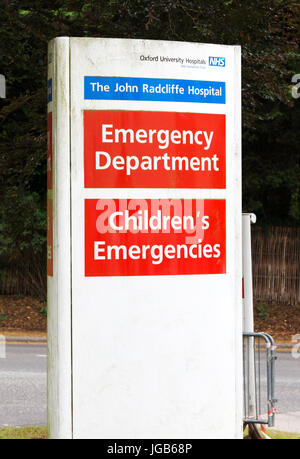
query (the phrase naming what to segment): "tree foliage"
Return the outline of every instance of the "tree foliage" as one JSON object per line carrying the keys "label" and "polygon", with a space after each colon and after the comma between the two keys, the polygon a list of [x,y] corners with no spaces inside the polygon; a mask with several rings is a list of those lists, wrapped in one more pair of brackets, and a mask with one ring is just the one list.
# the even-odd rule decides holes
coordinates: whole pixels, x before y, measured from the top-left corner
{"label": "tree foliage", "polygon": [[243,60],[243,178],[244,210],[257,212],[260,223],[273,224],[300,224],[299,201],[300,192],[299,129],[299,100],[291,98],[291,76],[300,72],[299,55],[300,8],[298,0],[191,0],[51,0],[29,0],[25,1],[9,0],[0,0],[0,72],[7,77],[7,98],[0,101],[0,232],[1,254],[18,253],[22,260],[24,251],[31,245],[34,252],[40,256],[44,249],[45,240],[46,170],[46,74],[47,42],[55,36],[81,36],[135,38],[204,42],[241,45]]}

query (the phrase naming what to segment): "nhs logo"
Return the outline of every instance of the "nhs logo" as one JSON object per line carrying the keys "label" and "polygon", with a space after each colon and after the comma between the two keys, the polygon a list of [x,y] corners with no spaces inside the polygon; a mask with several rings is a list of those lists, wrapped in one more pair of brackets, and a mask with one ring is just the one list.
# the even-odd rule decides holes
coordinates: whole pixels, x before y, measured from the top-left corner
{"label": "nhs logo", "polygon": [[225,67],[225,58],[223,57],[209,57],[209,66],[214,66]]}

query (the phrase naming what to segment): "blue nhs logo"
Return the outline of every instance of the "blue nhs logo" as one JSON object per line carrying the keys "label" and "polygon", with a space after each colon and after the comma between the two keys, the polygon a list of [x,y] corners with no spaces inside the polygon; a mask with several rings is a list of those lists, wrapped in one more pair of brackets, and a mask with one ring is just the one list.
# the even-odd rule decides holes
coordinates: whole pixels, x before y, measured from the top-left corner
{"label": "blue nhs logo", "polygon": [[225,58],[223,57],[209,57],[209,66],[214,66],[225,67]]}

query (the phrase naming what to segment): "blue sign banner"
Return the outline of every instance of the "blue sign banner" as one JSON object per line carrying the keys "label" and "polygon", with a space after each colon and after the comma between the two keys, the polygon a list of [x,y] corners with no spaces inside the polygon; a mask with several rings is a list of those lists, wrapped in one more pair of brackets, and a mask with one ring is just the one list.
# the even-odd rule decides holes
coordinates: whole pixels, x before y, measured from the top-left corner
{"label": "blue sign banner", "polygon": [[47,86],[48,88],[48,92],[47,101],[48,103],[52,101],[53,96],[52,95],[52,79],[49,79],[48,82]]}
{"label": "blue sign banner", "polygon": [[131,100],[150,101],[173,102],[190,102],[199,103],[222,104],[226,104],[226,87],[225,82],[190,80],[147,78],[115,77],[102,77],[84,76],[84,100]]}

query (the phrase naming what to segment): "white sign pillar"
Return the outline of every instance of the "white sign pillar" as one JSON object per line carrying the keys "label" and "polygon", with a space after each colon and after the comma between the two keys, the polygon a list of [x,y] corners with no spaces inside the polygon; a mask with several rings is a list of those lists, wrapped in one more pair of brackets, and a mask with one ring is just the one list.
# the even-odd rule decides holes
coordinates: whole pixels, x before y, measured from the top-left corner
{"label": "white sign pillar", "polygon": [[[252,213],[244,213],[242,216],[242,242],[243,250],[242,248],[243,260],[243,332],[254,333],[254,319],[253,296],[253,286],[252,263],[251,236],[251,224],[256,224],[256,215]],[[244,362],[245,368],[249,370],[248,381],[249,386],[248,389],[248,393],[249,417],[255,417],[256,413],[256,394],[255,361],[254,338],[250,338],[249,352],[245,356],[246,362]]]}
{"label": "white sign pillar", "polygon": [[0,74],[0,98],[6,98],[6,82],[5,77],[4,75]]}
{"label": "white sign pillar", "polygon": [[48,268],[49,340],[48,403],[50,436],[54,438],[122,438],[140,439],[242,438],[242,312],[241,157],[241,76],[239,47],[191,43],[118,39],[58,38],[49,43],[48,94]]}
{"label": "white sign pillar", "polygon": [[252,213],[244,213],[242,216],[242,236],[243,251],[242,249],[243,257],[243,332],[254,332],[254,322],[253,299],[253,287],[252,264],[251,236],[251,224],[256,224],[256,215]]}

